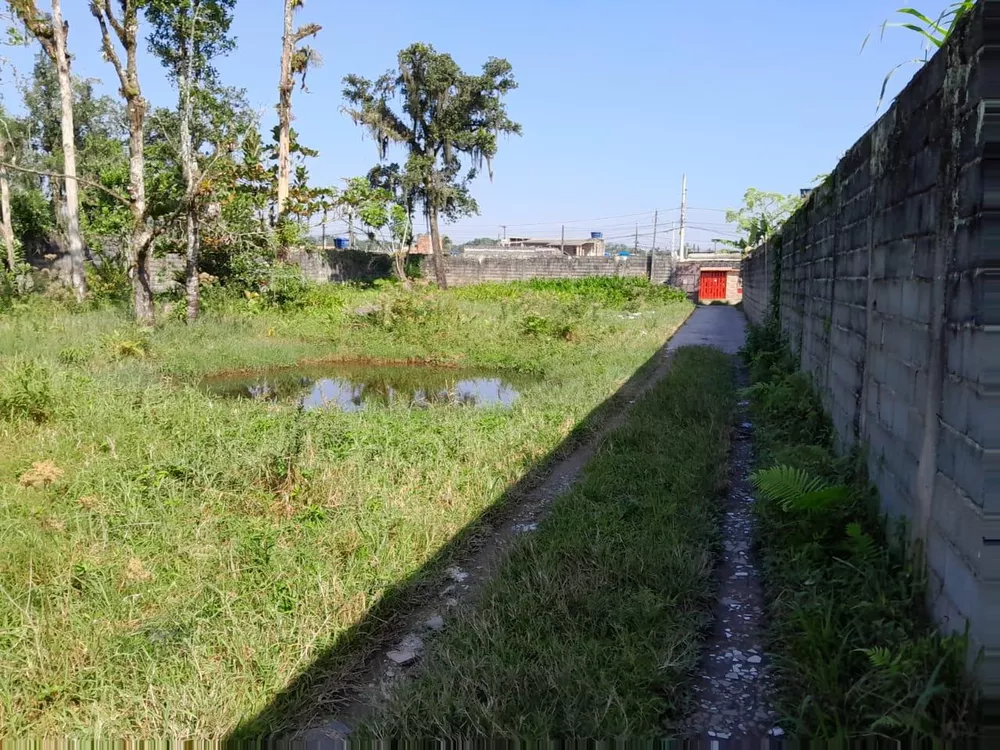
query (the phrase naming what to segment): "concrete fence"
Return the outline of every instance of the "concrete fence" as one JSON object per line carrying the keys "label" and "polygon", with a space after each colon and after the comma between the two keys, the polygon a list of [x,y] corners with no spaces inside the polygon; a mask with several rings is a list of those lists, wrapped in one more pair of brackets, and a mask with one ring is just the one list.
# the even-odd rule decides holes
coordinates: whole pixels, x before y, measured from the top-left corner
{"label": "concrete fence", "polygon": [[962,630],[969,621],[973,648],[985,650],[981,676],[988,695],[1000,700],[1000,193],[994,187],[1000,179],[1000,27],[1000,0],[981,1],[945,46],[924,66],[880,120],[849,150],[826,181],[770,243],[755,250],[743,264],[744,304],[749,319],[759,324],[775,315],[805,371],[813,378],[834,421],[840,447],[862,445],[886,512],[904,518],[926,543],[932,612],[946,630]]}

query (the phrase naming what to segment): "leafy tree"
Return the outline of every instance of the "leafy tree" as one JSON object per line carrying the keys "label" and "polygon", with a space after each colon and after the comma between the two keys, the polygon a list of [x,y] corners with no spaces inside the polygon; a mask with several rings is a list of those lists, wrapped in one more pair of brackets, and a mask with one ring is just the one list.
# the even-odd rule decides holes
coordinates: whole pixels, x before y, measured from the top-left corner
{"label": "leafy tree", "polygon": [[198,318],[200,297],[199,262],[200,249],[198,196],[201,192],[203,169],[199,162],[199,145],[194,135],[196,102],[204,102],[217,82],[217,72],[213,66],[214,59],[231,51],[236,42],[229,34],[236,0],[150,0],[145,11],[152,27],[149,42],[151,51],[162,61],[178,91],[179,135],[179,157],[184,181],[183,210],[185,217],[185,259],[186,318],[190,322]]}
{"label": "leafy tree", "polygon": [[726,210],[726,222],[736,224],[743,236],[737,240],[724,240],[725,244],[739,248],[745,252],[768,238],[777,231],[784,222],[802,204],[802,199],[798,196],[762,191],[755,188],[749,188],[744,195],[744,202],[742,208]]}
{"label": "leafy tree", "polygon": [[497,239],[490,237],[478,237],[480,238],[475,238],[461,245],[462,248],[475,247],[493,247],[497,246],[499,242]]}
{"label": "leafy tree", "polygon": [[319,24],[308,24],[294,29],[294,13],[304,5],[304,0],[284,0],[284,25],[280,71],[278,114],[277,209],[279,221],[286,208],[291,185],[291,162],[290,158],[291,140],[292,96],[297,76],[304,90],[308,70],[320,63],[320,57],[314,49],[299,44],[305,39],[317,35],[322,28]]}
{"label": "leafy tree", "polygon": [[[439,218],[443,213],[449,219],[478,212],[478,206],[469,193],[469,185],[485,161],[492,179],[492,160],[497,152],[499,134],[521,134],[521,126],[508,117],[503,97],[517,86],[508,61],[492,57],[485,63],[480,75],[465,74],[449,54],[439,53],[429,44],[416,43],[398,53],[397,68],[372,81],[356,75],[344,77],[346,112],[370,133],[376,142],[380,159],[386,158],[390,144],[399,144],[407,148],[408,156],[404,169],[406,183],[413,186],[413,195],[421,201],[430,224],[436,278],[439,286],[446,286]],[[460,155],[468,156],[470,163],[468,171],[464,173]],[[402,112],[393,111],[392,104],[396,101],[402,102]]]}
{"label": "leafy tree", "polygon": [[76,146],[73,105],[74,93],[70,70],[70,58],[67,48],[69,25],[63,21],[60,0],[51,0],[51,15],[41,13],[33,0],[9,0],[11,8],[28,30],[38,41],[55,66],[57,72],[59,93],[62,166],[62,199],[59,203],[61,221],[70,260],[70,283],[78,301],[82,301],[86,294],[86,281],[84,273],[84,246],[80,223],[80,204],[77,169]]}
{"label": "leafy tree", "polygon": [[405,273],[405,263],[412,237],[411,217],[404,203],[400,201],[391,189],[374,184],[370,178],[357,177],[347,180],[347,187],[340,194],[340,202],[348,206],[360,223],[374,249],[390,254],[393,260],[393,271],[398,280],[408,286],[410,282]]}

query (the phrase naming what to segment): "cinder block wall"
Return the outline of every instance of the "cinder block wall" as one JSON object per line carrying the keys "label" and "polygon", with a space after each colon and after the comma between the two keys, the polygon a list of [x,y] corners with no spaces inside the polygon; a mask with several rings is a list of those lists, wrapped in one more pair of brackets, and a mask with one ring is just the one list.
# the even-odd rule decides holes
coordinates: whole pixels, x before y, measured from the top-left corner
{"label": "cinder block wall", "polygon": [[915,534],[926,541],[932,611],[944,629],[961,631],[969,621],[974,653],[983,648],[982,680],[988,695],[1000,700],[1000,193],[994,188],[1000,177],[1000,8],[999,0],[982,0],[953,37],[918,74],[878,122],[850,149],[830,176],[773,240],[743,261],[744,307],[751,321],[761,323],[775,314],[806,372],[812,376],[834,421],[841,448],[861,443],[887,513],[907,519]]}
{"label": "cinder block wall", "polygon": [[[595,276],[610,277],[614,276],[648,278],[655,283],[668,283],[674,265],[668,256],[660,254],[651,256],[639,254],[621,258],[600,256],[591,257],[543,256],[524,258],[509,258],[501,256],[481,256],[477,257],[447,256],[445,260],[446,274],[450,285],[462,285],[489,282],[520,281],[538,278],[565,279]],[[300,266],[305,278],[319,283],[384,278],[391,274],[388,256],[360,252],[328,250],[312,250],[292,252],[289,259]],[[426,256],[410,256],[420,262],[423,276],[433,278],[432,260]]]}

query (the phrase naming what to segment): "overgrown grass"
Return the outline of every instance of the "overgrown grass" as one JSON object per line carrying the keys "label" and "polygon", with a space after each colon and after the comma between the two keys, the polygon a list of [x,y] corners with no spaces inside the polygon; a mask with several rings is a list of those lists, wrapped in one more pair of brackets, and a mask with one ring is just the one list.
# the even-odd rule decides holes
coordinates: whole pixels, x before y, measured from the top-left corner
{"label": "overgrown grass", "polygon": [[926,584],[921,563],[913,559],[902,524],[891,535],[877,509],[877,497],[856,457],[836,458],[832,450],[832,428],[807,378],[794,370],[795,363],[775,328],[752,329],[745,352],[753,382],[750,393],[760,467],[784,466],[833,489],[811,494],[811,502],[783,502],[774,490],[764,493],[755,506],[760,517],[759,538],[768,601],[771,645],[777,658],[778,682],[786,726],[798,738],[844,739],[875,734],[913,741],[969,736],[974,718],[975,695],[964,669],[967,640],[961,636],[940,636],[925,611]]}
{"label": "overgrown grass", "polygon": [[[320,655],[337,650],[347,632],[362,640],[375,626],[365,616],[394,586],[426,572],[428,562],[561,444],[659,348],[691,310],[687,302],[641,302],[638,318],[594,300],[583,315],[560,295],[525,289],[502,301],[473,301],[466,290],[405,292],[395,287],[367,289],[329,285],[246,298],[211,289],[203,321],[187,327],[168,314],[153,331],[137,330],[112,306],[82,312],[32,297],[0,319],[0,604],[0,735],[220,736],[259,710]],[[513,408],[471,409],[434,405],[422,410],[372,404],[364,412],[300,411],[292,405],[213,399],[193,385],[200,376],[217,371],[251,369],[326,358],[408,359],[533,373]],[[531,314],[574,327],[570,338],[525,334],[522,322]]]}
{"label": "overgrown grass", "polygon": [[429,654],[427,671],[406,687],[369,729],[393,736],[608,736],[661,734],[664,720],[677,717],[684,707],[688,673],[697,665],[702,631],[711,618],[713,571],[733,397],[732,364],[724,354],[708,348],[679,349],[669,375],[632,408],[627,423],[606,439],[574,491],[556,500],[535,533],[521,538],[494,579],[487,584],[475,609],[451,620]]}

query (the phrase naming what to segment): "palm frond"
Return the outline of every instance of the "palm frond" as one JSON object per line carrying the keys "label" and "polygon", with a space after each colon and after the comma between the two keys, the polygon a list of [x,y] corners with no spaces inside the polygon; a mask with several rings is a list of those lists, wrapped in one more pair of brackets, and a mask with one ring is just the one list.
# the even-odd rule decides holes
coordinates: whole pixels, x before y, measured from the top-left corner
{"label": "palm frond", "polygon": [[775,502],[786,512],[799,511],[819,511],[827,509],[844,501],[848,494],[847,488],[840,485],[831,485],[821,478],[801,469],[783,465],[757,471],[751,476],[751,480],[756,489],[766,498]]}

